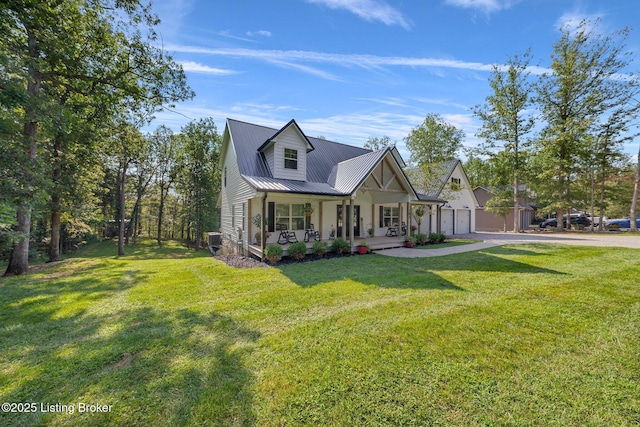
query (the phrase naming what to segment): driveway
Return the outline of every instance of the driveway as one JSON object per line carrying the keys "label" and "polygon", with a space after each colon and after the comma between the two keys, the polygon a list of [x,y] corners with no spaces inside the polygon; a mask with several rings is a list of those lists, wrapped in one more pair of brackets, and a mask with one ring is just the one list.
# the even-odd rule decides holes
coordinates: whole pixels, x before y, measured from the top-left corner
{"label": "driveway", "polygon": [[532,244],[536,243],[553,244],[562,244],[586,246],[602,246],[617,247],[640,248],[640,236],[623,233],[581,233],[569,232],[563,233],[534,231],[536,232],[518,233],[486,232],[479,232],[454,236],[459,239],[470,239],[483,241],[477,243],[438,249],[419,249],[399,248],[376,251],[378,254],[395,257],[417,258],[439,256],[484,249],[492,247],[510,244]]}

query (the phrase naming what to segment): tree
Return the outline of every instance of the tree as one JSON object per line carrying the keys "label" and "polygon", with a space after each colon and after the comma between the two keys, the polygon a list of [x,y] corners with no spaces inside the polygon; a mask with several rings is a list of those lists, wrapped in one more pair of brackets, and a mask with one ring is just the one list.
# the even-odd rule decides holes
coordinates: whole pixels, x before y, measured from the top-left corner
{"label": "tree", "polygon": [[[637,94],[637,79],[629,75],[625,76],[623,71],[629,63],[624,47],[629,32],[627,28],[607,36],[596,33],[596,26],[585,19],[573,32],[570,28],[563,28],[561,37],[554,45],[551,68],[551,72],[543,74],[537,86],[537,99],[541,107],[542,116],[546,122],[538,146],[538,152],[544,161],[541,177],[553,185],[554,207],[559,218],[572,207],[572,184],[581,171],[579,160],[588,150],[588,135],[601,136],[607,127],[612,128],[610,120],[614,120],[616,132],[620,132],[637,113],[637,105],[632,104],[630,96]],[[565,225],[560,220],[557,229],[562,231]]]}
{"label": "tree", "polygon": [[157,169],[155,177],[159,193],[158,219],[157,226],[157,241],[160,245],[162,236],[162,225],[166,198],[178,175],[180,166],[180,157],[181,149],[179,145],[181,139],[176,137],[170,129],[164,126],[159,126],[151,137],[153,142],[153,148],[155,153],[157,164]]}
{"label": "tree", "polygon": [[534,123],[533,117],[526,112],[531,103],[532,86],[529,82],[529,74],[527,70],[529,63],[529,51],[522,58],[515,56],[508,61],[506,67],[494,66],[489,82],[492,92],[486,99],[486,104],[474,107],[474,114],[482,120],[482,126],[476,135],[486,139],[486,143],[482,147],[485,154],[494,155],[499,142],[502,153],[510,159],[510,166],[507,171],[511,175],[513,184],[512,199],[512,204],[514,212],[514,233],[521,229],[518,199],[523,152],[524,147],[528,141],[524,139],[533,127]]}
{"label": "tree", "polygon": [[364,145],[364,148],[367,148],[373,151],[377,151],[382,150],[395,144],[391,143],[390,138],[386,135],[379,138],[377,137],[369,137],[367,141]]}
{"label": "tree", "polygon": [[462,145],[462,141],[465,137],[464,131],[458,129],[453,125],[443,120],[440,115],[431,113],[427,115],[423,123],[412,130],[405,140],[406,145],[411,153],[410,162],[415,164],[420,167],[425,165],[437,163],[455,159],[458,152]]}
{"label": "tree", "polygon": [[639,149],[636,167],[636,171],[634,183],[634,188],[630,210],[631,226],[631,231],[638,231],[637,223],[633,220],[637,217],[637,209],[638,199],[640,192],[640,147]]}
{"label": "tree", "polygon": [[191,122],[182,128],[179,136],[182,140],[180,144],[183,148],[183,158],[182,183],[181,188],[186,196],[185,200],[190,206],[189,212],[190,222],[194,225],[193,230],[196,250],[200,249],[203,234],[206,228],[214,226],[215,214],[215,202],[220,184],[220,172],[217,166],[220,152],[220,137],[213,119],[207,118]]}
{"label": "tree", "polygon": [[[0,49],[4,54],[3,65],[12,66],[7,72],[22,80],[24,90],[19,95],[21,109],[23,161],[19,164],[22,169],[32,171],[28,185],[43,188],[38,179],[42,174],[42,166],[38,164],[38,131],[47,116],[52,90],[62,87],[73,93],[91,94],[98,88],[105,88],[112,98],[106,106],[127,98],[129,106],[136,104],[138,108],[156,109],[166,103],[188,98],[193,95],[186,85],[183,69],[154,44],[157,37],[153,29],[159,19],[137,0],[48,0],[39,1],[17,0],[0,4]],[[25,237],[15,243],[5,275],[26,273],[28,269],[28,254],[33,198],[24,194],[16,203],[16,230]]]}
{"label": "tree", "polygon": [[503,219],[503,231],[506,232],[507,230],[507,223],[506,218],[508,214],[512,211],[512,193],[508,189],[506,190],[498,191],[492,198],[487,201],[485,205],[485,209],[490,212],[494,213],[499,216]]}

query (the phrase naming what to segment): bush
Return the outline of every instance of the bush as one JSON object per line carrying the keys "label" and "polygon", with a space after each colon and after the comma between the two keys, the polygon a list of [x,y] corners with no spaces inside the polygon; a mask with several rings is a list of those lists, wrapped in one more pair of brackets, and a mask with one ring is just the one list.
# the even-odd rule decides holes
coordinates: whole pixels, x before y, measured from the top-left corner
{"label": "bush", "polygon": [[442,243],[445,241],[446,237],[447,236],[441,233],[430,233],[429,236],[429,241],[433,243]]}
{"label": "bush", "polygon": [[423,233],[417,233],[415,236],[416,240],[418,244],[423,245],[428,241],[428,237],[427,234]]}
{"label": "bush", "polygon": [[297,242],[292,244],[291,244],[288,249],[288,255],[293,258],[297,260],[302,260],[305,256],[307,249],[306,244],[303,242]]}
{"label": "bush", "polygon": [[281,246],[277,244],[270,244],[265,248],[264,253],[267,260],[272,264],[274,264],[281,260],[283,252],[283,250]]}
{"label": "bush", "polygon": [[350,243],[348,242],[343,238],[338,238],[334,239],[331,245],[331,250],[337,254],[341,255],[350,252]]}
{"label": "bush", "polygon": [[322,241],[315,241],[312,248],[315,255],[319,258],[323,257],[326,253],[328,250],[328,246],[326,242]]}

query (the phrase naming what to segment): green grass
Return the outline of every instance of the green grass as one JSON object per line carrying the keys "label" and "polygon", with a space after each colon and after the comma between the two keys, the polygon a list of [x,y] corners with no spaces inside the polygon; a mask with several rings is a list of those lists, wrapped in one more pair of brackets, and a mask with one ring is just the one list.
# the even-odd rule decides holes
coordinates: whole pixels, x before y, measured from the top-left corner
{"label": "green grass", "polygon": [[460,246],[482,242],[481,240],[465,239],[453,239],[443,243],[428,245],[419,246],[414,246],[415,248],[420,249],[439,249],[449,247]]}
{"label": "green grass", "polygon": [[640,424],[640,252],[632,249],[571,247],[544,245],[509,246],[449,256],[423,259],[398,259],[375,255],[326,260],[266,269],[235,269],[171,243],[159,248],[150,242],[128,248],[129,256],[115,257],[116,248],[106,243],[89,245],[75,257],[23,277],[0,278],[0,398],[1,402],[96,403],[113,406],[107,414],[0,413],[0,425],[274,425],[407,425],[628,426]]}

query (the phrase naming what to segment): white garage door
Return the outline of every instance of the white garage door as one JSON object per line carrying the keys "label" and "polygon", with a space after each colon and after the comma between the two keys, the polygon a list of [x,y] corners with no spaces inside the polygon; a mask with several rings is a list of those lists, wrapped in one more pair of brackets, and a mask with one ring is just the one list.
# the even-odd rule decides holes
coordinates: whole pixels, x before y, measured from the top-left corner
{"label": "white garage door", "polygon": [[441,209],[441,233],[448,235],[452,235],[454,230],[454,209]]}
{"label": "white garage door", "polygon": [[463,234],[470,233],[470,228],[471,210],[456,210],[456,221],[455,234]]}

